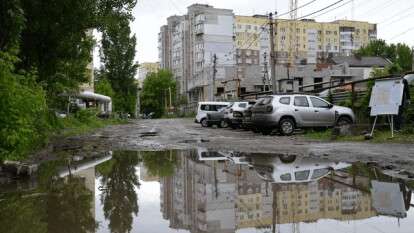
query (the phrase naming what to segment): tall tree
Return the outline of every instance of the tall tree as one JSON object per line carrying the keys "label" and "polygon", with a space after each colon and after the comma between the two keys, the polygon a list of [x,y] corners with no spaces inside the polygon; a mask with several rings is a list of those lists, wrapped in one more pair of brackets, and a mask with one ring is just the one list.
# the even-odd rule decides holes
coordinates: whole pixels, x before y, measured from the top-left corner
{"label": "tall tree", "polygon": [[[154,112],[156,117],[161,117],[165,112],[165,106],[170,104],[166,102],[169,97],[171,91],[171,96],[174,97],[176,90],[176,83],[171,72],[167,70],[159,70],[158,73],[150,73],[145,80],[143,85],[143,89],[141,93],[142,110],[149,112]],[[175,98],[171,101],[173,102]]]}
{"label": "tall tree", "polygon": [[136,72],[138,67],[134,60],[135,56],[135,52],[136,40],[135,35],[131,36],[131,32],[129,24],[129,18],[121,14],[112,14],[108,20],[108,23],[103,30],[102,43],[102,51],[101,58],[103,65],[103,69],[101,72],[106,79],[110,81],[112,87],[115,93],[114,104],[114,110],[134,114],[136,106],[137,86],[135,79]]}
{"label": "tall tree", "polygon": [[97,4],[97,0],[75,0],[71,1],[57,0],[21,0],[23,9],[27,24],[21,35],[21,48],[19,56],[21,60],[19,68],[36,71],[38,75],[37,80],[44,87],[48,94],[49,105],[54,105],[58,95],[65,91],[72,92],[77,90],[80,84],[88,81],[88,76],[86,71],[87,65],[91,60],[91,53],[93,45],[93,40],[87,33],[88,29],[91,29],[96,26],[96,17],[98,9]]}

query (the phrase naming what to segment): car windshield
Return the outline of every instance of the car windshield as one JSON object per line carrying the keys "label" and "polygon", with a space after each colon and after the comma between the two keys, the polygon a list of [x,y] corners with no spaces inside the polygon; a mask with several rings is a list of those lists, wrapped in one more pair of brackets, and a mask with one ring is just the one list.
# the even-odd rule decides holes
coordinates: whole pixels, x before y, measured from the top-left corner
{"label": "car windshield", "polygon": [[264,97],[258,100],[257,103],[259,105],[265,105],[271,103],[271,102],[273,98],[272,96],[266,96],[268,97]]}
{"label": "car windshield", "polygon": [[295,179],[298,181],[303,181],[308,179],[310,172],[309,170],[304,170],[306,171],[301,171],[295,172]]}
{"label": "car windshield", "polygon": [[312,175],[311,179],[317,179],[327,174],[330,171],[326,168],[321,168],[323,169],[318,169],[314,170],[313,174]]}

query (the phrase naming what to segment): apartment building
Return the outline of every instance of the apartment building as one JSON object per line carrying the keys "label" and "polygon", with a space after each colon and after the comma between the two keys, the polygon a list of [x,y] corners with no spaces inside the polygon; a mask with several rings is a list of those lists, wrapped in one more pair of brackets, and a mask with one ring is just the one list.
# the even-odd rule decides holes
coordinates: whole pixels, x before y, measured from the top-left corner
{"label": "apartment building", "polygon": [[[259,15],[247,16],[235,15],[231,9],[218,9],[209,5],[195,4],[188,7],[187,15],[180,16],[172,16],[167,19],[167,25],[161,27],[159,38],[159,54],[161,68],[171,69],[180,86],[179,94],[188,96],[190,102],[205,100],[230,99],[244,93],[260,91],[270,89],[270,41],[268,19],[266,15]],[[312,19],[293,20],[277,19],[275,27],[275,47],[277,64],[284,65],[289,79],[289,72],[294,73],[297,65],[308,65],[313,68],[316,64],[325,63],[331,58],[337,56],[349,56],[354,51],[376,39],[377,31],[376,25],[366,22],[343,20],[339,20],[331,22],[317,22]],[[216,55],[216,73],[214,69],[214,55]]]}

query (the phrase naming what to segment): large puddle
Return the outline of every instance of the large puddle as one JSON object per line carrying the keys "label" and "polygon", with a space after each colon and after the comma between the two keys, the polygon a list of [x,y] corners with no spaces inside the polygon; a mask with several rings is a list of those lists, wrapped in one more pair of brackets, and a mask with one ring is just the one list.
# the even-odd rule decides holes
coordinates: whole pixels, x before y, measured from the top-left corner
{"label": "large puddle", "polygon": [[204,232],[227,233],[239,232],[340,233],[361,232],[412,233],[414,228],[414,213],[411,199],[414,182],[389,176],[373,164],[355,163],[351,164],[291,155],[263,154],[249,154],[233,152],[213,152],[201,148],[197,150],[150,152],[118,151],[93,159],[82,158],[44,163],[40,166],[37,177],[23,181],[10,179],[2,180],[0,186],[0,233],[26,233],[49,232],[58,233],[109,232],[113,233],[136,232],[150,233],[187,232]]}

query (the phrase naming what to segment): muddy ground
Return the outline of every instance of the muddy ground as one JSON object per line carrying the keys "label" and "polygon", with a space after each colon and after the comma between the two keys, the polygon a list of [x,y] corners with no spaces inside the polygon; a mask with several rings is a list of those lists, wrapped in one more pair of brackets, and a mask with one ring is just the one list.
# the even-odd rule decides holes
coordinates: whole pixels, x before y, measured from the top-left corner
{"label": "muddy ground", "polygon": [[59,139],[54,141],[36,156],[36,160],[45,160],[56,154],[67,153],[74,155],[98,155],[104,152],[116,150],[149,150],[188,149],[200,147],[215,150],[221,150],[245,152],[256,152],[287,153],[308,156],[328,158],[332,160],[348,162],[360,161],[367,162],[376,162],[381,166],[394,167],[398,170],[404,170],[414,173],[414,144],[384,144],[362,143],[324,142],[306,139],[301,134],[289,137],[277,136],[265,136],[248,131],[212,128],[204,128],[194,123],[192,119],[159,119],[157,120],[135,120],[123,125],[110,126],[87,135]]}

